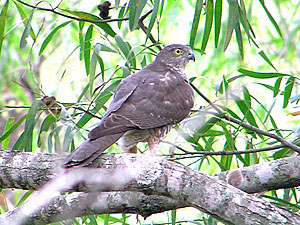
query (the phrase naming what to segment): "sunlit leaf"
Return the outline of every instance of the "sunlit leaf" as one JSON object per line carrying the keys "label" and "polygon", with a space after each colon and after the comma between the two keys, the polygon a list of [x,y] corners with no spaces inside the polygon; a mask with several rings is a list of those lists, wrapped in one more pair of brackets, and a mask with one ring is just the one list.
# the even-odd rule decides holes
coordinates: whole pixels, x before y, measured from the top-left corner
{"label": "sunlit leaf", "polygon": [[276,97],[278,94],[280,90],[280,86],[282,79],[282,77],[278,77],[274,85],[273,93],[273,97]]}
{"label": "sunlit leaf", "polygon": [[237,0],[229,0],[229,12],[227,25],[225,37],[224,44],[224,51],[226,50],[230,42],[232,35],[235,24],[238,22],[238,4]]}
{"label": "sunlit leaf", "polygon": [[87,31],[85,36],[84,47],[84,59],[86,71],[86,74],[89,75],[90,73],[90,60],[91,44],[91,40],[93,32],[93,25],[90,25]]}
{"label": "sunlit leaf", "polygon": [[7,130],[4,133],[0,138],[0,142],[2,142],[7,138],[22,124],[26,118],[26,114],[25,116],[21,117],[18,121]]}
{"label": "sunlit leaf", "polygon": [[236,24],[235,23],[234,28],[236,36],[238,46],[240,54],[243,60],[244,56],[244,52],[243,43],[242,33],[240,27],[240,25],[237,21]]}
{"label": "sunlit leaf", "polygon": [[212,26],[213,18],[213,8],[214,10],[213,0],[207,0],[206,3],[206,18],[203,37],[201,48],[201,51],[204,52],[206,48],[208,41]]}
{"label": "sunlit leaf", "polygon": [[[9,131],[13,125],[14,121],[14,118],[12,117],[8,119],[6,123],[4,128],[4,132],[2,133],[7,133],[8,129]],[[2,149],[4,150],[8,149],[8,147],[10,139],[10,135],[8,135],[6,139],[2,142]]]}
{"label": "sunlit leaf", "polygon": [[27,45],[27,40],[26,40],[28,37],[30,33],[31,27],[31,23],[33,16],[33,12],[34,14],[35,9],[33,9],[29,18],[28,21],[27,25],[26,25],[20,41],[20,46],[19,44],[20,49],[24,49]]}
{"label": "sunlit leaf", "polygon": [[[28,22],[27,15],[23,10],[19,3],[17,1],[13,1],[15,4],[22,19],[23,21],[24,19],[24,23],[25,27],[27,26]],[[36,40],[36,36],[31,26],[30,31],[30,36],[31,36],[33,40]]]}
{"label": "sunlit leaf", "polygon": [[139,19],[142,11],[146,4],[147,0],[130,0],[129,7],[130,8],[129,15],[129,26],[131,31],[135,30],[137,28]]}
{"label": "sunlit leaf", "polygon": [[52,115],[54,114],[49,114],[43,121],[41,125],[41,126],[38,137],[37,146],[40,147],[41,147],[42,139],[41,135],[45,132],[46,132],[50,129],[51,125],[52,125],[58,120]]}
{"label": "sunlit leaf", "polygon": [[9,4],[9,0],[7,0],[4,5],[1,12],[0,17],[0,59],[1,57],[2,44],[4,39],[5,25],[7,12]]}
{"label": "sunlit leaf", "polygon": [[61,24],[52,30],[51,32],[46,38],[42,44],[39,52],[39,55],[41,55],[47,46],[54,36],[57,31],[65,26],[71,22],[73,21],[68,21],[66,22]]}
{"label": "sunlit leaf", "polygon": [[31,107],[28,112],[25,123],[24,134],[24,142],[23,144],[25,151],[29,151],[28,152],[32,151],[32,146],[33,130],[36,123],[36,114],[40,104],[40,99],[36,99],[32,104]]}
{"label": "sunlit leaf", "polygon": [[81,60],[83,59],[84,47],[84,39],[83,30],[85,23],[86,22],[80,21],[79,22],[79,27],[78,32],[79,42],[80,48],[79,55],[79,59]]}
{"label": "sunlit leaf", "polygon": [[291,94],[294,84],[295,80],[295,77],[294,76],[290,76],[287,81],[285,87],[284,93],[283,108],[286,108],[288,104]]}
{"label": "sunlit leaf", "polygon": [[215,5],[214,17],[215,25],[214,29],[215,33],[215,48],[219,47],[218,46],[220,33],[221,28],[222,8],[222,4],[223,0],[216,0]]}
{"label": "sunlit leaf", "polygon": [[194,49],[194,47],[196,36],[198,30],[199,20],[200,22],[200,17],[203,5],[203,0],[197,0],[195,6],[194,19],[193,17],[192,28],[190,34],[190,44],[189,44],[192,49]]}
{"label": "sunlit leaf", "polygon": [[262,49],[258,54],[273,68],[275,69],[273,70],[276,70],[277,72],[277,70],[274,66],[270,60],[264,52]]}
{"label": "sunlit leaf", "polygon": [[[92,14],[86,12],[78,11],[74,11],[60,8],[60,10],[67,12],[81,19],[91,20],[92,21],[101,21],[102,19]],[[104,32],[113,37],[117,34],[113,31],[113,30],[109,24],[105,23],[100,23],[94,22],[95,25],[101,28]]]}
{"label": "sunlit leaf", "polygon": [[154,4],[153,9],[151,16],[150,22],[149,23],[147,32],[147,36],[146,40],[147,40],[149,36],[154,25],[155,21],[156,20],[159,7],[159,0],[154,0]]}
{"label": "sunlit leaf", "polygon": [[260,72],[251,71],[244,69],[238,69],[239,72],[247,76],[255,78],[264,79],[280,77],[286,76],[290,76],[291,75],[280,73],[276,73]]}
{"label": "sunlit leaf", "polygon": [[275,28],[278,33],[280,37],[283,37],[279,26],[271,14],[268,10],[265,5],[265,1],[263,0],[259,0],[259,2],[260,2],[268,17],[271,22]]}

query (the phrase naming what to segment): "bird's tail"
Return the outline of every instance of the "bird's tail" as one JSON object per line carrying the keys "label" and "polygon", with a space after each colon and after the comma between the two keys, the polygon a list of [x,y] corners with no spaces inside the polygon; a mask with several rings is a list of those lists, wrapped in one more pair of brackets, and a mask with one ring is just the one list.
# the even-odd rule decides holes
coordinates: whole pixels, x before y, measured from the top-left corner
{"label": "bird's tail", "polygon": [[122,137],[124,133],[116,133],[118,134],[109,135],[98,138],[94,140],[88,140],[83,143],[72,153],[64,164],[64,167],[82,166],[86,165],[95,159],[99,156],[109,147],[117,141]]}

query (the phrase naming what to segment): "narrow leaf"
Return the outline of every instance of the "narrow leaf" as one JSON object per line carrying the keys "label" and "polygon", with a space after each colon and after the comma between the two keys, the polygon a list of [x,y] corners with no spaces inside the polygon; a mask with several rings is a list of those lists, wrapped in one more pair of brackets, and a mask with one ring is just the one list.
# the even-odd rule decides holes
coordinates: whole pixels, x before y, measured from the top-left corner
{"label": "narrow leaf", "polygon": [[[60,10],[67,12],[81,19],[91,20],[94,21],[101,21],[102,19],[92,14],[86,12],[78,11],[74,11],[60,8]],[[113,30],[109,24],[105,23],[99,23],[95,22],[92,24],[94,24],[99,27],[106,33],[111,36],[114,37],[116,34]]]}
{"label": "narrow leaf", "polygon": [[215,48],[219,47],[218,46],[220,33],[221,27],[222,8],[222,1],[224,0],[216,0],[215,5],[214,18],[215,16],[215,30],[214,28],[215,34]]}
{"label": "narrow leaf", "polygon": [[235,25],[238,20],[238,5],[237,0],[229,0],[229,14],[228,19],[227,26],[224,43],[224,51],[226,50],[230,42],[232,36],[233,30]]}
{"label": "narrow leaf", "polygon": [[129,51],[129,47],[127,43],[123,41],[124,40],[120,37],[122,36],[116,35],[115,38],[117,44],[125,57],[127,58],[130,50]]}
{"label": "narrow leaf", "polygon": [[237,41],[240,54],[243,60],[244,56],[243,43],[243,41],[242,35],[239,22],[237,21],[234,27],[235,32]]}
{"label": "narrow leaf", "polygon": [[36,122],[36,118],[35,118],[40,102],[39,98],[32,103],[31,107],[28,112],[25,123],[24,134],[24,145],[25,151],[29,152],[32,151],[32,140],[33,130]]}
{"label": "narrow leaf", "polygon": [[41,55],[47,46],[54,36],[57,31],[65,26],[71,22],[73,21],[68,21],[66,22],[61,24],[52,30],[51,32],[46,38],[42,44],[41,49],[40,47],[39,55]]}
{"label": "narrow leaf", "polygon": [[282,79],[282,77],[278,77],[274,85],[273,93],[273,97],[276,97],[278,94],[280,90],[280,86]]}
{"label": "narrow leaf", "polygon": [[[14,122],[14,118],[12,117],[8,119],[4,128],[4,132],[2,133],[5,133],[12,127]],[[10,139],[10,135],[8,135],[8,137],[3,141],[2,145],[2,149],[4,150],[8,149]]]}
{"label": "narrow leaf", "polygon": [[213,9],[214,5],[213,4],[213,0],[207,0],[206,3],[206,18],[204,31],[202,43],[201,47],[201,51],[204,52],[206,48],[209,37],[211,31],[213,19]]}
{"label": "narrow leaf", "polygon": [[0,138],[0,142],[4,141],[7,138],[23,123],[26,118],[26,114],[25,116],[21,117],[18,121],[5,132],[4,133]]}
{"label": "narrow leaf", "polygon": [[259,0],[259,1],[261,4],[269,19],[275,28],[278,33],[280,37],[283,37],[279,26],[273,17],[268,10],[265,5],[264,0]]}
{"label": "narrow leaf", "polygon": [[28,38],[30,31],[31,27],[31,23],[33,16],[33,12],[34,14],[35,9],[33,9],[30,16],[27,24],[25,28],[20,41],[20,46],[19,44],[20,49],[24,49],[26,47],[27,43],[26,39]]}
{"label": "narrow leaf", "polygon": [[156,20],[159,7],[159,0],[154,0],[154,5],[150,21],[148,26],[147,35],[146,42],[148,38],[154,25],[155,21]]}
{"label": "narrow leaf", "polygon": [[[124,15],[126,7],[125,7],[127,3],[126,2],[120,10],[118,16],[119,19],[124,17]],[[118,27],[120,30],[123,21],[121,20],[119,21],[118,22]]]}
{"label": "narrow leaf", "polygon": [[273,68],[275,69],[273,70],[276,70],[277,72],[277,70],[274,66],[270,60],[264,52],[262,49],[258,54]]}
{"label": "narrow leaf", "polygon": [[9,0],[7,0],[4,5],[1,12],[0,17],[0,59],[1,57],[2,44],[4,39],[5,25],[7,12],[9,4]]}
{"label": "narrow leaf", "polygon": [[288,104],[291,94],[294,84],[295,78],[294,76],[290,76],[287,81],[286,84],[285,88],[284,93],[283,108],[286,108]]}
{"label": "narrow leaf", "polygon": [[280,73],[273,73],[259,72],[251,71],[243,69],[238,69],[239,72],[247,76],[255,78],[264,79],[280,77],[286,76],[290,76],[291,75]]}
{"label": "narrow leaf", "polygon": [[80,49],[79,53],[79,57],[80,61],[83,59],[84,45],[84,39],[83,30],[85,23],[86,22],[79,21],[79,27],[78,31],[79,43]]}
{"label": "narrow leaf", "polygon": [[87,31],[85,36],[84,47],[84,63],[85,61],[86,74],[89,75],[90,73],[90,59],[91,45],[91,41],[93,30],[93,25],[90,25]]}
{"label": "narrow leaf", "polygon": [[93,94],[93,89],[95,77],[96,68],[98,59],[97,58],[97,53],[94,51],[92,55],[90,64],[90,68],[89,72],[90,70],[89,82],[90,96],[94,95]]}
{"label": "narrow leaf", "polygon": [[190,44],[189,44],[192,49],[194,48],[195,41],[197,32],[198,31],[198,27],[200,19],[200,17],[203,5],[203,0],[197,0],[196,3],[195,9],[194,16],[192,24],[192,28],[190,34]]}
{"label": "narrow leaf", "polygon": [[[14,2],[21,17],[24,22],[25,27],[27,26],[28,22],[26,13],[25,13],[19,4],[15,1]],[[35,39],[36,41],[36,37],[34,32],[31,26],[30,29],[30,35],[34,41]]]}
{"label": "narrow leaf", "polygon": [[38,137],[37,144],[38,147],[41,147],[42,139],[41,135],[46,132],[50,129],[51,125],[52,125],[58,120],[51,114],[49,114],[43,121],[41,125],[41,126]]}
{"label": "narrow leaf", "polygon": [[129,5],[129,25],[130,31],[133,31],[136,27],[137,23],[136,22],[137,7],[138,3],[137,5],[137,0],[130,0]]}

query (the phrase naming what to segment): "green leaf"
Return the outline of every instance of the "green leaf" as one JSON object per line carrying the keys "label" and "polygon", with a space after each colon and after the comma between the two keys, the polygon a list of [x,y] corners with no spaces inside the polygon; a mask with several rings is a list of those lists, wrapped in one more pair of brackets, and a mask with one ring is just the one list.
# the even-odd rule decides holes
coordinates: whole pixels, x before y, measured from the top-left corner
{"label": "green leaf", "polygon": [[6,131],[4,133],[0,138],[0,142],[4,141],[7,138],[23,123],[26,118],[26,114],[25,116],[21,117],[17,122]]}
{"label": "green leaf", "polygon": [[251,108],[251,96],[247,88],[245,87],[247,86],[243,86],[242,88],[245,101],[245,104],[247,104],[248,108]]}
{"label": "green leaf", "polygon": [[240,54],[243,60],[244,56],[243,44],[243,40],[242,35],[239,22],[237,21],[235,25],[234,24],[234,28],[236,36],[237,41]]}
{"label": "green leaf", "polygon": [[[24,22],[25,27],[27,26],[28,22],[26,13],[25,13],[19,4],[15,1],[14,2],[21,17]],[[34,32],[31,26],[30,29],[30,35],[34,41],[35,39],[36,41],[36,37]]]}
{"label": "green leaf", "polygon": [[264,52],[262,49],[258,54],[273,68],[275,69],[273,70],[276,70],[277,72],[277,70],[274,66],[270,60]]}
{"label": "green leaf", "polygon": [[[12,117],[8,119],[4,128],[4,132],[2,133],[5,133],[12,127],[14,122],[14,118]],[[5,140],[4,140],[2,144],[2,148],[3,150],[7,150],[8,148],[9,143],[10,139],[10,135],[9,134]]]}
{"label": "green leaf", "polygon": [[213,18],[213,10],[214,6],[213,4],[213,0],[207,0],[206,3],[206,18],[204,31],[202,43],[201,47],[201,51],[204,52],[206,48],[208,41],[212,26]]}
{"label": "green leaf", "polygon": [[228,19],[227,26],[224,43],[224,51],[226,50],[230,42],[232,35],[235,24],[238,22],[238,4],[237,0],[229,0],[229,14]]}
{"label": "green leaf", "polygon": [[215,16],[215,30],[214,28],[215,34],[215,48],[219,47],[218,46],[220,33],[221,27],[222,8],[222,1],[224,0],[216,0],[215,5],[214,18]]}
{"label": "green leaf", "polygon": [[115,40],[120,49],[125,57],[127,58],[130,50],[127,42],[124,42],[122,38],[120,37],[122,36],[116,35],[115,38]]}
{"label": "green leaf", "polygon": [[40,103],[40,99],[36,99],[32,104],[31,107],[28,112],[25,123],[24,134],[24,143],[23,145],[26,152],[28,152],[32,151],[32,142],[33,130],[36,122],[36,118],[35,117]]}
{"label": "green leaf", "polygon": [[75,134],[76,134],[77,130],[73,129],[73,126],[72,125],[68,125],[64,136],[62,148],[64,151],[68,150]]}
{"label": "green leaf", "polygon": [[89,84],[90,96],[94,95],[93,94],[93,89],[95,77],[96,68],[98,59],[97,56],[98,54],[94,51],[92,55],[90,65],[90,69]]}
{"label": "green leaf", "polygon": [[159,0],[154,0],[154,4],[152,13],[150,21],[148,26],[147,35],[146,42],[148,38],[154,25],[155,21],[156,20],[159,7]]}
{"label": "green leaf", "polygon": [[[126,7],[125,7],[127,3],[126,2],[120,10],[118,16],[119,19],[124,17],[124,15]],[[120,30],[123,21],[121,20],[119,21],[118,22],[118,27]]]}
{"label": "green leaf", "polygon": [[85,36],[84,47],[84,59],[86,71],[86,74],[89,75],[90,73],[90,60],[91,44],[91,40],[93,32],[93,25],[90,25],[87,31]]}
{"label": "green leaf", "polygon": [[41,49],[40,47],[39,55],[41,55],[47,46],[54,36],[57,31],[65,26],[71,22],[73,21],[68,21],[66,22],[61,24],[52,30],[51,32],[46,38],[42,44]]}
{"label": "green leaf", "polygon": [[42,133],[47,132],[50,128],[52,124],[56,123],[57,119],[52,115],[54,114],[49,114],[43,121],[41,125],[41,126],[38,137],[37,144],[38,147],[41,147],[42,138],[41,137]]}
{"label": "green leaf", "polygon": [[251,114],[251,109],[245,101],[246,100],[236,99],[235,101],[238,107],[245,117],[248,122],[253,126],[258,127],[258,126],[252,113]]}
{"label": "green leaf", "polygon": [[275,28],[278,33],[280,37],[283,37],[279,26],[272,16],[268,10],[265,5],[264,0],[259,0],[259,2],[260,2],[268,17],[271,22]]}
{"label": "green leaf", "polygon": [[284,93],[283,108],[286,108],[288,104],[291,94],[294,84],[295,80],[295,77],[291,76],[290,76],[287,81],[285,87]]}
{"label": "green leaf", "polygon": [[26,191],[26,192],[18,202],[17,201],[16,207],[19,207],[22,203],[26,201],[26,199],[35,191],[32,190],[28,190],[30,191]]}
{"label": "green leaf", "polygon": [[277,78],[275,83],[274,86],[273,93],[273,97],[276,97],[278,94],[280,90],[280,85],[283,77],[278,77],[280,78]]}
{"label": "green leaf", "polygon": [[[102,19],[92,14],[80,11],[74,11],[60,8],[60,10],[67,12],[81,19],[96,21],[101,21]],[[106,33],[111,36],[114,37],[116,34],[113,30],[109,24],[105,23],[99,23],[95,22],[92,24],[94,24],[99,27]]]}
{"label": "green leaf", "polygon": [[33,9],[29,18],[27,25],[26,25],[20,41],[20,46],[19,44],[20,49],[24,49],[27,45],[27,43],[26,39],[27,39],[29,34],[30,34],[31,27],[31,23],[33,16],[33,12],[34,14],[35,9]]}
{"label": "green leaf", "polygon": [[86,22],[79,21],[79,27],[78,32],[79,40],[79,44],[80,48],[79,55],[80,60],[84,59],[83,58],[84,46],[84,39],[83,30],[85,23]]}
{"label": "green leaf", "polygon": [[5,25],[7,12],[9,4],[9,0],[7,0],[4,5],[1,12],[0,17],[0,59],[1,57],[2,44],[4,39]]}
{"label": "green leaf", "polygon": [[176,218],[177,210],[171,210],[171,223],[172,225],[176,225]]}
{"label": "green leaf", "polygon": [[203,5],[203,0],[197,0],[195,8],[194,16],[192,24],[192,28],[190,34],[190,44],[189,44],[192,49],[194,49],[194,47],[196,36],[198,29],[198,27],[200,19],[201,12]]}
{"label": "green leaf", "polygon": [[146,4],[147,0],[130,0],[129,7],[129,26],[131,31],[135,30],[137,28],[139,19],[142,11]]}
{"label": "green leaf", "polygon": [[97,43],[97,46],[98,44],[100,48],[99,49],[100,51],[104,51],[114,53],[115,53],[117,52],[113,49],[107,46],[100,43]]}
{"label": "green leaf", "polygon": [[290,76],[289,74],[277,73],[271,73],[259,72],[251,71],[244,69],[238,69],[239,72],[247,76],[255,78],[264,79],[280,77],[286,76]]}

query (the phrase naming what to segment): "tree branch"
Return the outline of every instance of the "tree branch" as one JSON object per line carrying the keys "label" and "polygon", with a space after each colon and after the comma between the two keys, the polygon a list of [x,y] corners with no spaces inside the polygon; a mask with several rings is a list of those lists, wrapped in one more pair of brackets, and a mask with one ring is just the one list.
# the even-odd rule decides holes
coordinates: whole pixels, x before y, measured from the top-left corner
{"label": "tree branch", "polygon": [[84,19],[68,15],[62,13],[55,10],[55,8],[45,8],[32,5],[29,4],[23,1],[19,0],[16,0],[20,3],[26,6],[31,8],[40,10],[45,11],[51,12],[58,15],[74,20],[79,21],[81,21],[93,23],[105,23],[118,21],[122,21],[129,20],[129,18],[128,17],[122,18],[109,19],[103,20],[99,18],[99,20],[92,20]]}
{"label": "tree branch", "polygon": [[[0,185],[3,187],[33,187],[34,190],[49,180],[50,177],[57,177],[58,182],[53,185],[50,184],[50,188],[46,189],[47,193],[54,187],[63,187],[74,190],[91,191],[135,191],[142,192],[148,195],[154,194],[171,198],[177,200],[178,204],[173,205],[173,207],[192,206],[201,210],[228,223],[239,224],[268,224],[272,223],[289,224],[295,224],[300,223],[300,216],[278,207],[239,190],[221,181],[188,168],[169,161],[164,160],[158,157],[150,157],[146,155],[120,154],[106,154],[99,158],[88,168],[76,168],[64,172],[58,167],[65,156],[61,156],[53,154],[42,154],[2,151],[0,151]],[[276,172],[273,167],[262,164],[262,166],[255,172],[264,187],[269,179]],[[284,166],[282,172],[290,175],[289,178],[296,180],[291,176],[298,176],[298,185],[299,183],[299,173],[290,173],[287,169],[291,162],[288,160],[294,160],[293,166],[299,171],[300,165],[300,161],[298,157],[283,159],[277,166]],[[237,180],[242,182],[233,182],[239,173],[235,172],[231,174],[228,173],[226,179],[234,184],[238,183],[242,188],[244,184],[244,177]],[[117,184],[107,180],[107,176],[114,180],[114,176],[120,176]],[[7,218],[6,215],[14,215],[11,211],[0,216],[0,219]],[[28,182],[35,180],[39,185],[29,184],[26,185],[26,178]],[[89,177],[80,181],[76,180],[77,177]],[[120,207],[118,212],[129,212]],[[76,184],[70,184],[74,179]],[[35,212],[27,215],[33,215],[39,212]],[[56,197],[49,199],[53,202]],[[73,171],[76,175],[76,177],[72,176]],[[272,165],[277,165],[273,160]],[[39,177],[34,179],[30,176]],[[34,204],[38,205],[35,199]],[[17,180],[21,180],[19,185]],[[68,199],[75,195],[70,195]],[[270,218],[270,214],[275,215]],[[85,175],[88,171],[89,176]],[[241,172],[243,176],[245,172]],[[19,173],[23,173],[22,177]],[[16,214],[20,219],[20,215]]]}

